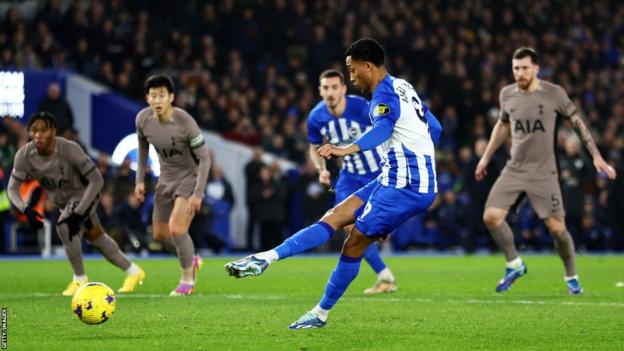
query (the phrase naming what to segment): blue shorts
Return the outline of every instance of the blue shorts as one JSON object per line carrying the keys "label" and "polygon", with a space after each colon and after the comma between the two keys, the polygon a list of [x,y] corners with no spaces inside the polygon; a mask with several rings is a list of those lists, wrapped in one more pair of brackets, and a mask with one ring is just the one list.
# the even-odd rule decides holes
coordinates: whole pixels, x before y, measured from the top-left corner
{"label": "blue shorts", "polygon": [[375,174],[364,176],[351,173],[342,170],[339,175],[334,191],[335,193],[335,200],[334,205],[338,204],[354,193],[368,184],[377,178],[377,174]]}
{"label": "blue shorts", "polygon": [[356,192],[355,194],[366,203],[355,211],[355,225],[358,230],[369,237],[373,237],[386,236],[411,217],[419,213],[426,211],[433,202],[436,195],[435,193],[422,193],[418,192],[418,188],[395,188],[383,186],[379,180],[374,180],[367,185]]}

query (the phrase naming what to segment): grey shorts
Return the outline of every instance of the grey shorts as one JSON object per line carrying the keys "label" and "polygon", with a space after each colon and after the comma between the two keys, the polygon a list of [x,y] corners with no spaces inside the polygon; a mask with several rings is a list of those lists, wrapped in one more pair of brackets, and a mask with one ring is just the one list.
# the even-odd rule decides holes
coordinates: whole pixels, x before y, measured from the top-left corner
{"label": "grey shorts", "polygon": [[178,180],[174,183],[161,183],[159,180],[155,190],[154,205],[152,218],[153,222],[168,223],[174,206],[175,200],[178,196],[187,199],[191,196],[194,190],[196,182],[196,176],[188,176]]}
{"label": "grey shorts", "polygon": [[[97,207],[99,204],[100,198],[99,194],[91,205],[87,209],[87,215],[88,219],[84,222],[83,229],[89,229],[98,226],[102,226],[97,215]],[[81,199],[79,198],[69,200],[67,203],[61,210],[61,217],[64,217],[68,215],[73,212],[78,205]]]}
{"label": "grey shorts", "polygon": [[552,217],[565,217],[565,212],[563,206],[560,185],[557,177],[553,177],[546,179],[533,179],[529,180],[520,178],[515,176],[509,172],[503,171],[491,189],[484,208],[498,208],[508,210],[519,205],[526,196],[535,211],[541,219]]}

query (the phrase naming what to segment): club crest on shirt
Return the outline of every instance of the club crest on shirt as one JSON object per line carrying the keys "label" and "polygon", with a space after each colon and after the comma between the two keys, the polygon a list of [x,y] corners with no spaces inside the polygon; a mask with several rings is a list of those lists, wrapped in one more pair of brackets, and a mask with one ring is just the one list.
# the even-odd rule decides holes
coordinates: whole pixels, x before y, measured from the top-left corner
{"label": "club crest on shirt", "polygon": [[390,112],[390,108],[385,104],[382,103],[378,104],[374,107],[373,114],[374,117],[381,116],[389,113]]}
{"label": "club crest on shirt", "polygon": [[351,126],[348,130],[348,132],[350,139],[355,139],[359,138],[361,133],[360,132],[359,128],[354,127],[356,126]]}

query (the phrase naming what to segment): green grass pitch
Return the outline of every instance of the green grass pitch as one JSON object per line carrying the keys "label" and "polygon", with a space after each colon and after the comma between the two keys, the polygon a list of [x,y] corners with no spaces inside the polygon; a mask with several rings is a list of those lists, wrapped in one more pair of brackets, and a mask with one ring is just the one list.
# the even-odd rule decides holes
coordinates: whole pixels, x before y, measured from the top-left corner
{"label": "green grass pitch", "polygon": [[[228,258],[207,258],[199,275],[197,293],[189,297],[170,297],[166,294],[176,286],[179,271],[175,259],[137,260],[147,273],[145,283],[132,295],[118,295],[117,308],[112,320],[94,327],[81,323],[70,311],[70,298],[59,296],[71,277],[69,265],[65,260],[32,260],[0,261],[0,306],[8,308],[7,321],[8,350],[336,350],[624,350],[624,288],[615,287],[616,282],[624,280],[624,256],[582,256],[578,258],[579,273],[586,292],[581,296],[568,296],[562,279],[563,271],[560,260],[554,256],[525,256],[529,273],[517,281],[511,290],[503,294],[495,294],[494,288],[503,271],[503,258],[499,256],[449,257],[393,257],[386,259],[400,285],[396,293],[372,297],[364,296],[361,292],[375,281],[374,273],[364,262],[360,274],[330,314],[327,326],[323,329],[291,331],[286,327],[319,301],[328,277],[338,257],[312,257],[292,258],[273,265],[260,277],[237,279],[229,278],[222,267]],[[125,274],[101,259],[94,259],[84,262],[90,281],[101,281],[116,289],[120,287]]]}

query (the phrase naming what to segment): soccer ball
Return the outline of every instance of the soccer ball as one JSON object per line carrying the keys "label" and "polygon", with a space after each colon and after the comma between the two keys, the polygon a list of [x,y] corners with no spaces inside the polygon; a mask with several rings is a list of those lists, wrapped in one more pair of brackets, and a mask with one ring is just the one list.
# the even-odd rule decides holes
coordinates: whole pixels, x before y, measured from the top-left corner
{"label": "soccer ball", "polygon": [[78,289],[73,296],[71,304],[72,312],[84,323],[92,325],[104,323],[111,318],[116,306],[116,299],[113,290],[105,284],[97,282],[89,282]]}

